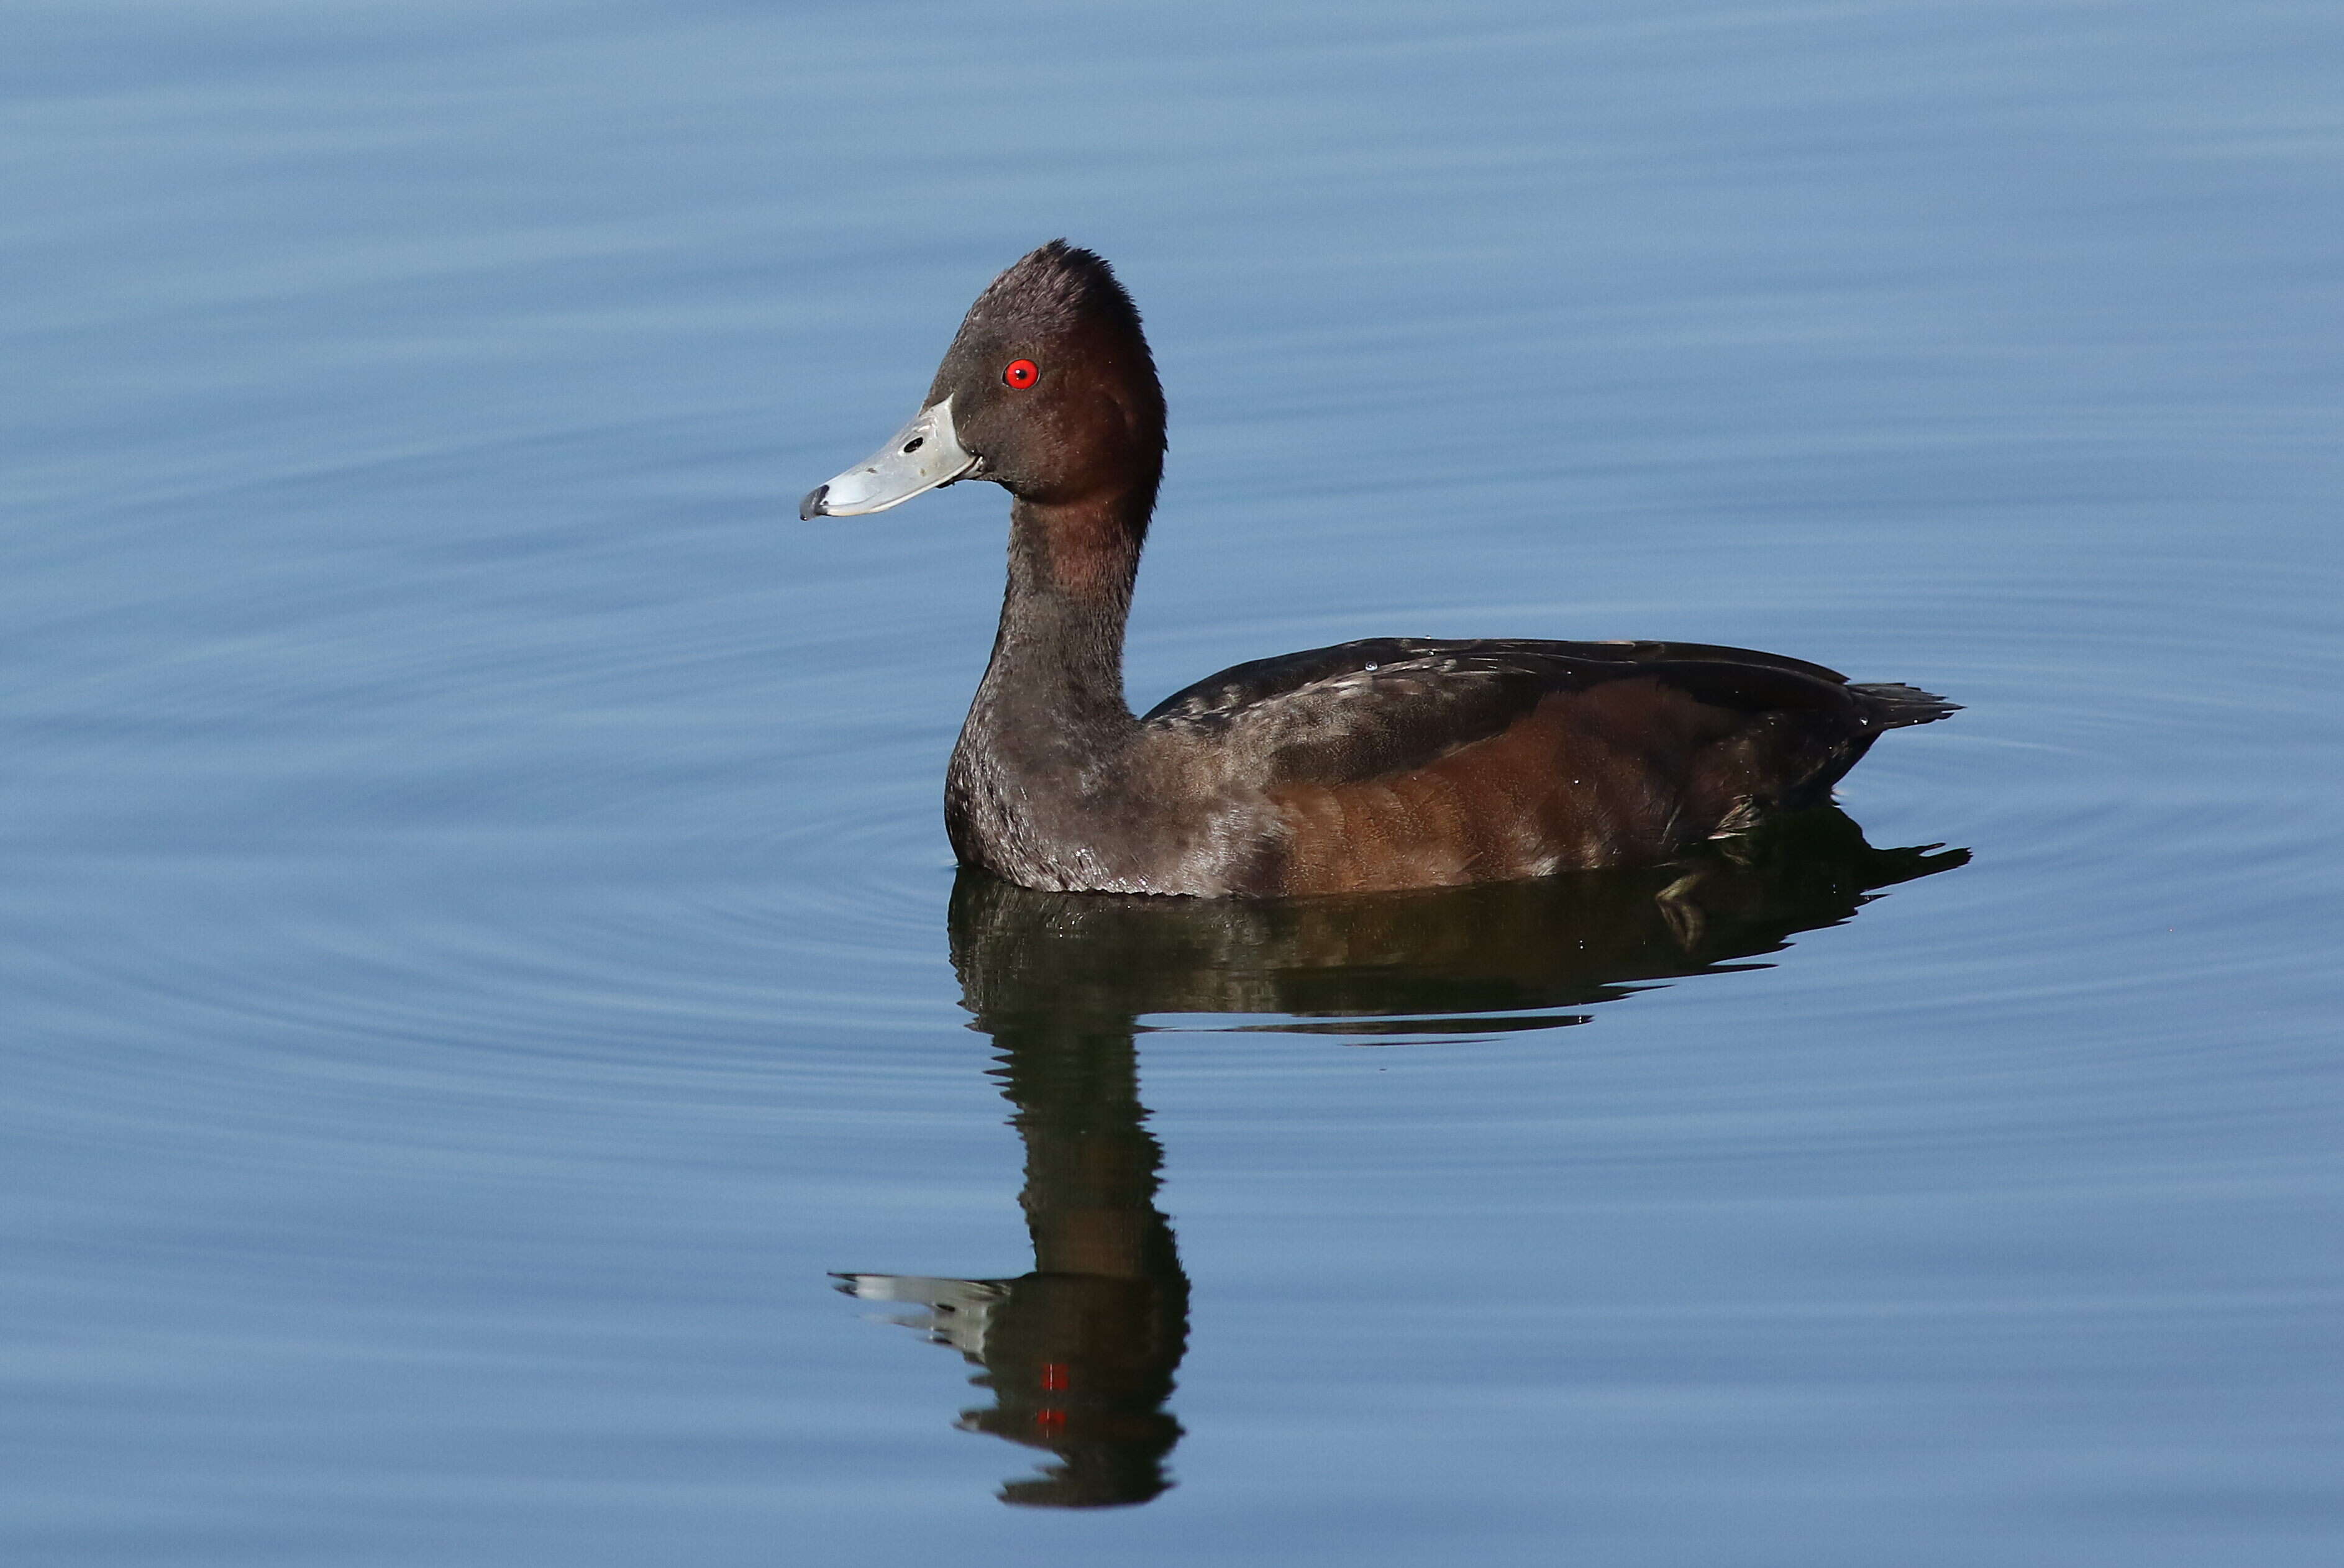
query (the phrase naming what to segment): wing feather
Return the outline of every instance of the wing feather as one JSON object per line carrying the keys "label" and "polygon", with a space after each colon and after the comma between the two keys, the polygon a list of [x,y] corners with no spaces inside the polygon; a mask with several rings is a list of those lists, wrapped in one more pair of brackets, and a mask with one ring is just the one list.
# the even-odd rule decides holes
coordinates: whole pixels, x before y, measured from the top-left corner
{"label": "wing feather", "polygon": [[1210,735],[1229,764],[1258,778],[1336,785],[1367,781],[1424,767],[1452,751],[1506,731],[1549,697],[1624,680],[1649,680],[1719,708],[1753,715],[1781,711],[1853,714],[1854,703],[1843,675],[1803,661],[1707,644],[1386,639],[1361,641],[1239,664],[1172,694],[1143,716],[1142,723],[1162,732]]}

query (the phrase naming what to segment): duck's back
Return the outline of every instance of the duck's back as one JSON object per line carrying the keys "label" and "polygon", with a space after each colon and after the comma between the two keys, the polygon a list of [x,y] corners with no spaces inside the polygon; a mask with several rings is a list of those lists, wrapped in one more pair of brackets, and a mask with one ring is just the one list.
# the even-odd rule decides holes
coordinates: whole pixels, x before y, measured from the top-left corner
{"label": "duck's back", "polygon": [[1692,842],[1744,830],[1769,814],[1821,802],[1882,731],[1945,717],[1955,706],[1911,687],[1855,685],[1823,665],[1752,651],[1690,643],[1374,639],[1241,664],[1175,693],[1141,718],[1142,732],[1190,755],[1209,756],[1219,799],[1260,802],[1252,828],[1231,834],[1207,876],[1223,891],[1296,895],[1450,885],[1663,860]]}

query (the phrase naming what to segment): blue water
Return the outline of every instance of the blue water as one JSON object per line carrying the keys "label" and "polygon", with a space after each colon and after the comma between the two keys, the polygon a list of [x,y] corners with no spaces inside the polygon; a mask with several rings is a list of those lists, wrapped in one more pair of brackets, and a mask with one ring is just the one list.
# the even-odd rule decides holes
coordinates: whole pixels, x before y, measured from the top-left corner
{"label": "blue water", "polygon": [[[2333,952],[2344,905],[2344,15],[2323,5],[997,5],[19,0],[0,54],[0,1556],[25,1564],[749,1563],[836,1557],[1142,1563],[2326,1565],[2344,1553],[2344,969]],[[1669,636],[1773,648],[1964,702],[1955,722],[1888,737],[1842,791],[1874,850],[1950,845],[1893,882],[1849,845],[1709,867],[1690,895],[1624,880],[1326,915],[1028,905],[956,884],[938,819],[942,769],[998,608],[1003,497],[972,484],[878,518],[797,524],[793,502],[909,414],[968,299],[1002,265],[1060,233],[1111,257],[1145,309],[1174,413],[1170,474],[1136,612],[1129,685],[1141,704],[1230,662],[1362,635]]]}

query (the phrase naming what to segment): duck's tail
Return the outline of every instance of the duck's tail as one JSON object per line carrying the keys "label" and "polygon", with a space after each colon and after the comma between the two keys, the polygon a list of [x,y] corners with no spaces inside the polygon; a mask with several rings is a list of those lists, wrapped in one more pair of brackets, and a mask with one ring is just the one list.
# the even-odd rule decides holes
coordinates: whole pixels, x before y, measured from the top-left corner
{"label": "duck's tail", "polygon": [[1898,683],[1858,683],[1850,689],[1858,695],[1864,714],[1874,732],[1928,723],[1948,717],[1963,706],[1925,691]]}

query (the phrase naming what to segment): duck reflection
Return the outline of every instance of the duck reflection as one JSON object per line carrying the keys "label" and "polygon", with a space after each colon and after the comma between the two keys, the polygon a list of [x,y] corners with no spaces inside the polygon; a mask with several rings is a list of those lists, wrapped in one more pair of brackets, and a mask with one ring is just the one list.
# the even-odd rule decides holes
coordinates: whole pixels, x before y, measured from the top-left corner
{"label": "duck reflection", "polygon": [[1874,849],[1844,813],[1826,807],[1664,867],[1568,875],[1531,882],[1369,896],[1244,902],[1038,893],[964,870],[950,901],[951,953],[975,1026],[1001,1047],[995,1076],[1026,1150],[1024,1206],[1035,1254],[1034,1270],[1015,1278],[974,1280],[865,1273],[837,1276],[844,1292],[915,1309],[897,1320],[963,1351],[995,1402],[964,1412],[960,1425],[1051,1452],[1042,1473],[1005,1485],[1005,1502],[1089,1508],[1145,1502],[1170,1486],[1166,1462],[1183,1430],[1164,1407],[1187,1344],[1188,1287],[1167,1219],[1156,1208],[1162,1154],[1137,1095],[1136,1041],[1147,1015],[1252,1015],[1232,1027],[1378,1037],[1483,1036],[1586,1022],[1584,1008],[1664,979],[1724,967],[1782,948],[1794,933],[1845,922],[1881,888],[1965,864],[1966,850]]}

